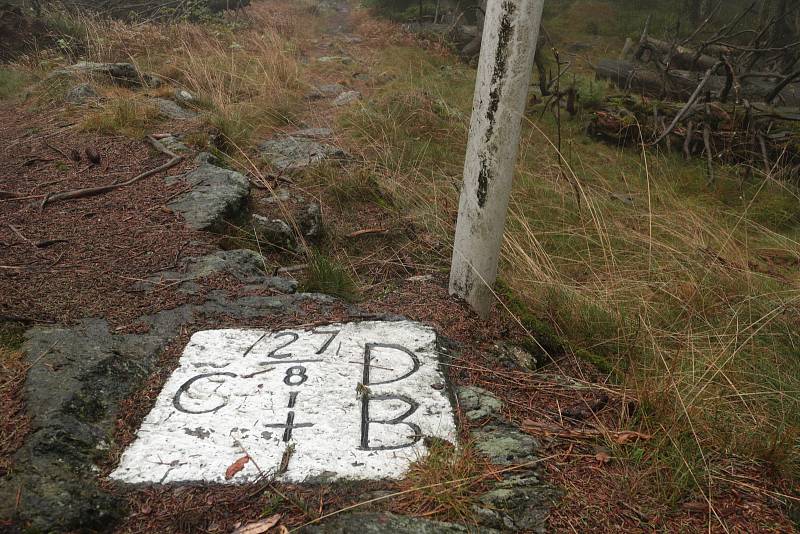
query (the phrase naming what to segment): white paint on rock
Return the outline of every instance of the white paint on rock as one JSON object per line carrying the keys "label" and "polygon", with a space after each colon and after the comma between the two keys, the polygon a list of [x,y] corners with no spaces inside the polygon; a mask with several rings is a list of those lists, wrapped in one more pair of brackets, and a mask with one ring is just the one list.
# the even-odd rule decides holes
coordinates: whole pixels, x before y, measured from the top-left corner
{"label": "white paint on rock", "polygon": [[[185,482],[245,483],[265,474],[277,474],[278,479],[290,482],[310,482],[317,480],[402,478],[411,463],[427,454],[423,435],[456,442],[454,415],[436,353],[436,333],[419,323],[407,322],[366,322],[330,325],[312,330],[285,330],[277,332],[231,329],[196,332],[183,352],[178,369],[171,376],[111,478],[125,483],[162,483]],[[231,480],[225,481],[226,468],[247,454],[252,459]],[[280,464],[288,458],[287,471],[278,474]],[[285,427],[290,421],[293,426],[290,433]]]}

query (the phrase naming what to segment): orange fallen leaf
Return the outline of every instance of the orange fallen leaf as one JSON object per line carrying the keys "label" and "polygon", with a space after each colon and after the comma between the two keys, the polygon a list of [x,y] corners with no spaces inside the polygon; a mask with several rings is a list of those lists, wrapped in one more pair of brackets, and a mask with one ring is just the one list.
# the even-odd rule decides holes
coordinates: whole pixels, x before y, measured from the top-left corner
{"label": "orange fallen leaf", "polygon": [[646,434],[634,431],[623,431],[614,433],[613,438],[614,442],[621,445],[624,445],[632,441],[642,440],[646,441],[652,439],[651,435]]}
{"label": "orange fallen leaf", "polygon": [[225,479],[229,480],[235,476],[239,472],[240,472],[249,461],[250,459],[248,454],[237,460],[232,464],[228,467],[225,473]]}
{"label": "orange fallen leaf", "polygon": [[261,534],[265,533],[270,529],[276,526],[282,517],[282,514],[276,514],[265,519],[247,524],[234,530],[232,534]]}
{"label": "orange fallen leaf", "polygon": [[600,451],[596,453],[595,457],[597,461],[601,464],[606,464],[610,463],[611,459],[611,458],[610,454],[604,451]]}

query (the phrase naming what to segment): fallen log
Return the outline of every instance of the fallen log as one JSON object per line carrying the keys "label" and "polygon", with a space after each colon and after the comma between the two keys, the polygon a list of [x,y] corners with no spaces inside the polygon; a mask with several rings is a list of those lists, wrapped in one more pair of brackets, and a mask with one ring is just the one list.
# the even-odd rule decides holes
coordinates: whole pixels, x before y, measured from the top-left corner
{"label": "fallen log", "polygon": [[[685,157],[704,157],[709,168],[709,181],[713,183],[714,171],[711,162],[740,165],[752,172],[757,169],[791,181],[800,181],[800,111],[772,107],[764,104],[744,105],[701,102],[691,105],[643,99],[632,95],[607,97],[601,108],[593,112],[586,133],[600,140],[621,146],[652,145],[664,141],[664,146],[683,153]],[[673,123],[665,130],[663,124],[664,119]]]}
{"label": "fallen log", "polygon": [[[595,66],[595,71],[597,78],[611,81],[620,89],[644,96],[675,101],[685,101],[689,99],[706,76],[701,72],[673,69],[666,74],[633,62],[605,58],[599,60]],[[783,76],[778,81],[763,75],[739,76],[737,90],[730,96],[733,101],[746,99],[755,102],[764,102],[774,95],[771,101],[785,107],[800,107],[800,85],[793,77],[791,84]],[[725,75],[711,74],[704,84],[704,88],[716,101],[729,87],[729,77]],[[717,62],[708,68],[717,66],[715,70],[721,69],[721,63]]]}
{"label": "fallen log", "polygon": [[[685,100],[689,98],[702,79],[702,74],[676,70],[671,71],[665,76],[658,72],[636,63],[611,59],[600,59],[594,68],[598,78],[608,80],[612,82],[621,89],[639,94],[672,100]],[[711,89],[724,87],[725,77],[719,76],[712,76],[708,83]]]}
{"label": "fallen log", "polygon": [[704,72],[716,64],[720,60],[714,57],[683,46],[677,45],[673,46],[671,43],[649,37],[645,37],[640,43],[635,56],[639,61],[648,62],[656,59],[665,65],[668,60],[672,67],[690,71],[697,71]]}

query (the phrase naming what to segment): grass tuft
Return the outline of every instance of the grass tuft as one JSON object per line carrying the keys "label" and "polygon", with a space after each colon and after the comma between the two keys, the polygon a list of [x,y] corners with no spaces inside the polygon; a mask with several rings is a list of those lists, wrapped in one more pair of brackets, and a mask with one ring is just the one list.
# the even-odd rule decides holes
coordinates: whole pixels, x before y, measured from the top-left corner
{"label": "grass tuft", "polygon": [[20,70],[6,67],[0,67],[0,100],[5,100],[22,96],[22,91],[30,81],[30,76],[26,73]]}
{"label": "grass tuft", "polygon": [[483,475],[489,471],[489,464],[477,455],[470,443],[465,443],[456,448],[445,440],[425,438],[429,453],[425,457],[413,463],[401,485],[402,490],[414,489],[418,490],[393,500],[394,511],[417,516],[433,516],[466,524],[477,525],[477,520],[473,507],[477,499],[485,489]]}
{"label": "grass tuft", "polygon": [[122,134],[132,137],[142,137],[146,132],[148,127],[157,121],[160,116],[159,110],[152,104],[128,98],[117,98],[108,103],[102,110],[88,116],[81,125],[81,130],[107,134]]}
{"label": "grass tuft", "polygon": [[358,297],[357,286],[348,268],[341,264],[335,259],[317,252],[312,255],[309,261],[305,279],[302,284],[303,291],[310,292],[317,292],[337,296],[351,302]]}

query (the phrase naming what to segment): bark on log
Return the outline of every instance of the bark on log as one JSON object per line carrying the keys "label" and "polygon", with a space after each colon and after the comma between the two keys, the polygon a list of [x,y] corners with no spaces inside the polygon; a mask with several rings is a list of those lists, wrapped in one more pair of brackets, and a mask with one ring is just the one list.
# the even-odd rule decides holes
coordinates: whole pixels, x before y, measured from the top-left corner
{"label": "bark on log", "polygon": [[[639,64],[611,59],[600,59],[594,68],[598,78],[611,81],[621,89],[656,98],[663,98],[676,101],[686,101],[693,93],[704,77],[703,73],[677,69],[669,71],[666,76],[659,72]],[[746,99],[753,102],[764,102],[775,88],[776,83],[760,76],[739,78],[741,82],[738,94],[731,95],[731,99]],[[791,83],[782,89],[776,100],[777,104],[788,107],[800,106],[800,83]],[[718,98],[724,91],[728,82],[728,76],[712,75],[706,84],[705,89],[710,92],[713,98]]]}
{"label": "bark on log", "polygon": [[670,58],[670,64],[675,68],[692,71],[700,71],[704,72],[717,63],[718,59],[706,54],[698,54],[696,50],[691,49],[681,46],[677,46],[673,47],[671,43],[650,37],[646,37],[640,45],[636,55],[637,58],[643,59],[643,55],[647,50],[655,57],[659,59],[664,63]]}
{"label": "bark on log", "polygon": [[[715,161],[744,166],[751,169],[777,167],[778,175],[796,181],[800,180],[794,169],[800,165],[800,111],[754,104],[749,110],[744,106],[732,104],[709,103],[692,106],[667,137],[670,142],[666,145],[683,152],[686,157],[711,157]],[[594,113],[587,128],[588,134],[601,140],[623,146],[638,146],[642,141],[653,143],[664,130],[662,119],[672,120],[686,104],[646,101],[633,96],[607,98],[603,107]]]}

